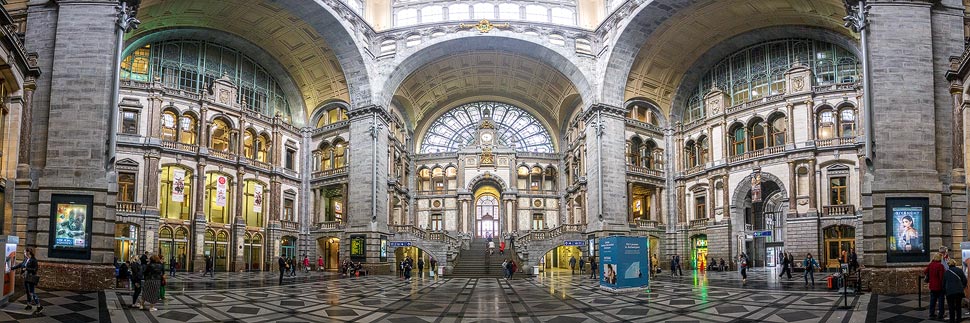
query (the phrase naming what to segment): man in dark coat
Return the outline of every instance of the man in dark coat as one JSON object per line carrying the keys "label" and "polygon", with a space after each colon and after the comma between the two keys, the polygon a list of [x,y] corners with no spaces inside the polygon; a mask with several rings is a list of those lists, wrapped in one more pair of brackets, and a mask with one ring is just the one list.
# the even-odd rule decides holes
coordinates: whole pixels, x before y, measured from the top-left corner
{"label": "man in dark coat", "polygon": [[286,272],[288,265],[287,266],[287,262],[281,255],[278,259],[279,275],[279,282],[282,286],[284,274]]}

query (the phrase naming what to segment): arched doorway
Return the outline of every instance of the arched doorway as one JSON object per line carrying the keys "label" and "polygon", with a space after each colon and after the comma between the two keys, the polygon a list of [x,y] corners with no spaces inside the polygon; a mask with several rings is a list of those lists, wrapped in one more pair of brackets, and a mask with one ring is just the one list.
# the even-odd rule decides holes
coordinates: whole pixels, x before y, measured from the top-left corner
{"label": "arched doorway", "polygon": [[[408,257],[412,258],[414,265],[412,275],[418,277],[425,277],[429,275],[426,273],[431,271],[431,259],[435,257],[430,253],[416,246],[410,246],[406,247],[399,247],[393,250],[395,260],[394,265],[394,271],[399,275],[404,275],[400,270],[400,264]],[[418,259],[423,260],[425,273],[418,273]]]}
{"label": "arched doorway", "polygon": [[262,271],[263,257],[263,235],[257,232],[246,232],[244,239],[244,259],[246,266],[246,270],[251,271]]}
{"label": "arched doorway", "polygon": [[339,249],[340,239],[336,237],[324,237],[317,240],[319,255],[323,258],[325,270],[337,270],[340,264],[339,253]]}
{"label": "arched doorway", "polygon": [[164,262],[169,263],[174,256],[178,264],[177,268],[182,271],[187,270],[188,228],[179,226],[174,228],[168,226],[164,226],[159,229],[159,254],[163,259]]}
{"label": "arched doorway", "polygon": [[[731,253],[735,255],[741,252],[745,252],[752,267],[761,267],[769,265],[774,262],[768,260],[779,252],[784,250],[784,245],[782,239],[784,235],[784,224],[789,198],[781,180],[772,174],[763,171],[753,173],[745,178],[735,189],[732,200],[732,222],[741,223],[732,232],[737,238],[737,251]],[[758,185],[757,196],[752,195],[754,185]]]}
{"label": "arched doorway", "polygon": [[476,217],[475,236],[480,238],[497,237],[501,237],[500,224],[500,193],[494,186],[488,185],[483,185],[475,191],[475,215]]}
{"label": "arched doorway", "polygon": [[827,268],[839,268],[838,257],[842,251],[851,252],[855,247],[855,236],[856,232],[854,226],[844,225],[833,225],[823,229],[824,259],[823,265]]}

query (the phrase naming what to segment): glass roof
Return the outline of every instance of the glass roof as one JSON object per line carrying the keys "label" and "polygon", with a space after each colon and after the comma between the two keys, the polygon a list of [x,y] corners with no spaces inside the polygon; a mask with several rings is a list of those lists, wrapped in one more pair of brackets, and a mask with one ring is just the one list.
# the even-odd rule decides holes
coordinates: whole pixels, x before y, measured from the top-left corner
{"label": "glass roof", "polygon": [[551,136],[545,127],[533,116],[520,108],[500,102],[476,102],[459,106],[445,113],[432,123],[423,139],[420,148],[421,153],[453,152],[472,142],[479,125],[484,116],[490,115],[496,126],[496,131],[499,143],[513,148],[517,151],[540,152],[554,152]]}

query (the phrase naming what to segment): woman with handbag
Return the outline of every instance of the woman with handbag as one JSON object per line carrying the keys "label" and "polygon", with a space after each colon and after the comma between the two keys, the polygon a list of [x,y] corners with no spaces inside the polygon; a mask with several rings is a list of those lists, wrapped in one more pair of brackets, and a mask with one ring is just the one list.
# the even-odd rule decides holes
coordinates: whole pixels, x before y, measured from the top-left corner
{"label": "woman with handbag", "polygon": [[39,283],[39,276],[37,275],[38,265],[33,248],[26,248],[24,252],[25,259],[19,264],[11,267],[11,270],[24,269],[23,277],[26,291],[27,303],[25,310],[31,310],[35,304],[37,307],[34,313],[40,313],[43,309],[35,290],[36,285]]}
{"label": "woman with handbag", "polygon": [[161,282],[164,271],[161,261],[158,255],[153,255],[149,263],[144,270],[144,276],[145,280],[143,290],[142,298],[144,302],[148,304],[148,308],[151,312],[157,310],[154,305],[158,302],[160,295]]}

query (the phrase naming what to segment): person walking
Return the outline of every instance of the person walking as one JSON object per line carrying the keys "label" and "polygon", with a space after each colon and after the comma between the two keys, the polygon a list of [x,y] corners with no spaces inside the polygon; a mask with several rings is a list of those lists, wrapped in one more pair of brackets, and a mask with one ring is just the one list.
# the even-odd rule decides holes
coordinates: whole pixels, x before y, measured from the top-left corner
{"label": "person walking", "polygon": [[213,264],[211,256],[206,255],[204,261],[204,272],[202,276],[204,277],[207,275],[214,278],[213,268]]}
{"label": "person walking", "polygon": [[278,257],[279,277],[279,284],[282,285],[284,276],[288,268],[288,264],[286,260],[285,260],[283,256]]}
{"label": "person walking", "polygon": [[510,275],[510,263],[509,265],[510,259],[505,259],[502,264],[503,272],[503,278],[509,279],[508,278]]}
{"label": "person walking", "polygon": [[743,285],[747,280],[747,276],[748,258],[745,253],[742,252],[739,256],[738,259],[738,263],[739,271],[741,275]]}
{"label": "person walking", "polygon": [[318,256],[317,265],[317,271],[322,271],[324,267],[324,265],[323,261],[322,256]]}
{"label": "person walking", "polygon": [[435,277],[435,276],[437,273],[438,268],[437,267],[437,262],[435,258],[431,257],[429,263],[430,265],[431,277]]}
{"label": "person walking", "polygon": [[965,274],[954,259],[949,259],[948,266],[949,267],[944,276],[944,287],[946,294],[946,300],[949,312],[949,323],[962,322],[962,312],[961,308],[962,300],[965,297],[964,290],[967,286],[967,278]]}
{"label": "person walking", "polygon": [[424,267],[425,263],[422,257],[417,261],[418,275],[422,278],[423,278],[424,272]]}
{"label": "person walking", "polygon": [[24,251],[24,260],[19,264],[11,267],[11,270],[23,269],[23,278],[26,296],[26,305],[25,310],[31,310],[33,306],[37,306],[33,313],[40,313],[43,309],[35,289],[39,282],[39,277],[37,273],[39,266],[33,248],[28,247]]}
{"label": "person walking", "polygon": [[575,275],[576,260],[574,256],[570,256],[569,265],[571,269],[571,274],[574,275]]}
{"label": "person walking", "polygon": [[931,261],[924,270],[924,274],[929,285],[930,295],[930,304],[929,308],[930,314],[930,319],[943,318],[944,316],[944,301],[945,292],[943,284],[944,275],[946,270],[941,262],[943,257],[938,253],[933,256]]}
{"label": "person walking", "polygon": [[682,269],[681,257],[679,255],[675,254],[675,259],[676,267],[679,276],[683,276]]}
{"label": "person walking", "polygon": [[500,241],[499,246],[499,250],[501,255],[504,255],[504,252],[506,245],[505,241]]}
{"label": "person walking", "polygon": [[[806,257],[803,261],[802,264],[805,269],[804,275],[805,285],[806,287],[810,286],[814,286],[815,282],[814,281],[814,273],[815,269],[820,269],[818,262],[814,259],[811,253],[807,253]],[[811,285],[809,285],[809,280],[811,280]]]}
{"label": "person walking", "polygon": [[790,254],[786,253],[782,253],[782,266],[783,268],[781,273],[778,277],[780,278],[787,274],[789,281],[792,277],[791,271],[792,273],[793,260]]}
{"label": "person walking", "polygon": [[142,291],[144,275],[143,265],[141,265],[137,258],[132,256],[129,261],[130,265],[129,267],[131,272],[130,279],[131,277],[131,285],[133,290],[132,299],[130,306],[132,308],[142,309],[142,305],[138,304],[138,299]]}
{"label": "person walking", "polygon": [[144,270],[144,276],[145,280],[143,294],[142,293],[143,305],[147,302],[149,311],[156,311],[155,305],[158,301],[161,295],[161,283],[164,273],[164,269],[161,263],[161,259],[157,254],[150,257],[149,263]]}
{"label": "person walking", "polygon": [[310,261],[308,257],[305,254],[303,262],[304,271],[305,273],[309,273],[310,271]]}
{"label": "person walking", "polygon": [[495,245],[494,241],[491,241],[491,239],[489,239],[488,244],[488,254],[490,255],[494,254]]}
{"label": "person walking", "polygon": [[517,264],[514,262],[515,261],[510,259],[509,262],[509,267],[510,267],[508,279],[512,279],[514,274],[517,270],[518,269]]}
{"label": "person walking", "polygon": [[290,268],[289,266],[291,276],[295,278],[296,274],[298,263],[295,256],[291,256],[289,262],[290,260]]}
{"label": "person walking", "polygon": [[578,261],[578,263],[580,272],[580,276],[584,274],[585,260],[581,255]]}
{"label": "person walking", "polygon": [[653,254],[650,259],[650,266],[651,270],[655,273],[660,273],[659,269],[659,260],[656,254]]}
{"label": "person walking", "polygon": [[408,258],[403,262],[404,276],[405,280],[408,281],[411,279],[411,273],[412,267],[411,265],[410,258],[408,255]]}
{"label": "person walking", "polygon": [[595,260],[594,256],[589,256],[590,272],[590,274],[589,278],[594,279],[596,279],[597,264]]}

